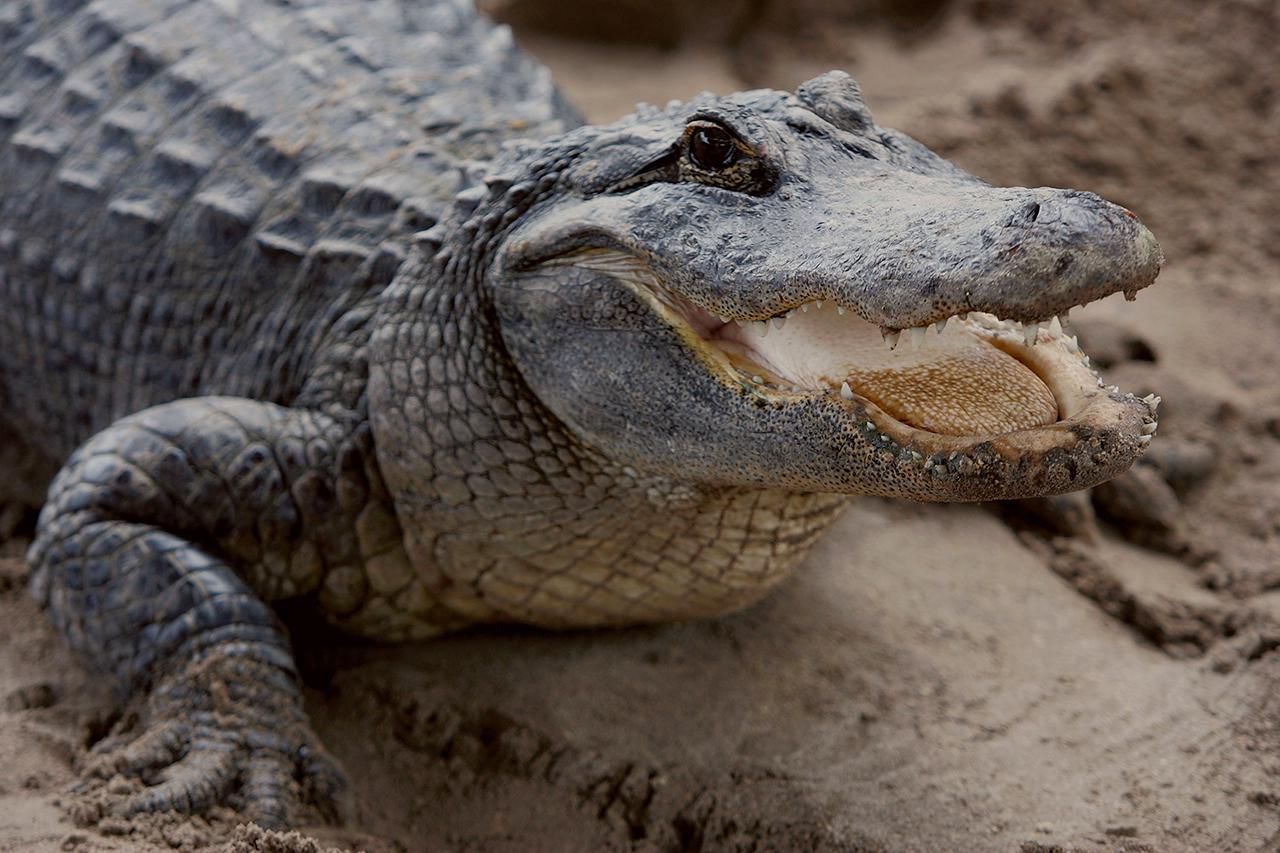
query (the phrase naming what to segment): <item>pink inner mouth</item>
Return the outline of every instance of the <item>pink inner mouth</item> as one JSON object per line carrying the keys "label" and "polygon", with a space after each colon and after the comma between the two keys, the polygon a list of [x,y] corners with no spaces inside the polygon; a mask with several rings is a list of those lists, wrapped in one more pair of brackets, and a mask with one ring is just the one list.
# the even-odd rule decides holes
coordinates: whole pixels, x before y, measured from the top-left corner
{"label": "pink inner mouth", "polygon": [[[1047,426],[1066,416],[1053,389],[1061,390],[1044,369],[1054,362],[1033,352],[1040,326],[1026,328],[981,313],[924,329],[912,329],[887,339],[880,328],[831,302],[812,301],[765,320],[726,321],[665,286],[642,260],[617,250],[587,250],[564,257],[561,262],[601,271],[656,298],[673,322],[691,331],[705,346],[719,352],[742,380],[764,394],[815,396],[837,395],[846,400],[862,399],[906,427],[945,436],[981,437],[998,435]],[[1060,327],[1050,333],[1060,347],[1063,337]],[[1078,378],[1074,369],[1069,373],[1071,386]]]}
{"label": "pink inner mouth", "polygon": [[691,326],[708,342],[724,351],[733,363],[785,390],[824,391],[847,385],[852,394],[870,402],[899,421],[916,428],[946,435],[999,434],[1051,424],[1059,419],[1059,408],[1053,393],[1035,371],[963,321],[950,322],[941,333],[925,332],[914,342],[909,336],[890,351],[877,327],[847,312],[842,315],[834,305],[810,303],[807,310],[796,310],[782,323],[725,323],[693,306]]}

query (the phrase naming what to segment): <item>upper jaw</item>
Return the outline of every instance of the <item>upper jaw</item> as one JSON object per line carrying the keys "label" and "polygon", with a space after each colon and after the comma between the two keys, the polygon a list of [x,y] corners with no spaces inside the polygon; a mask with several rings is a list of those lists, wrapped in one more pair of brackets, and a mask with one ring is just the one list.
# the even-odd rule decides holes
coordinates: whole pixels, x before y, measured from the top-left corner
{"label": "upper jaw", "polygon": [[[1046,323],[1074,308],[1122,291],[1129,298],[1155,281],[1164,260],[1158,241],[1132,212],[1085,192],[1052,189],[994,188],[980,182],[892,172],[875,177],[824,182],[824,190],[794,180],[789,201],[751,199],[708,220],[695,218],[693,212],[710,200],[667,197],[651,187],[629,196],[602,196],[547,213],[538,225],[518,233],[508,246],[507,263],[513,270],[530,269],[562,257],[602,249],[633,255],[653,271],[664,287],[716,318],[739,321],[771,322],[815,301],[835,303],[880,328],[888,335],[930,326],[969,312],[981,312],[1024,323]],[[664,224],[660,233],[646,217]]]}
{"label": "upper jaw", "polygon": [[[828,253],[804,245],[804,240],[789,242],[762,263],[723,272],[720,283],[691,269],[668,270],[660,258],[648,259],[660,276],[693,302],[721,319],[759,322],[785,318],[806,303],[833,302],[883,330],[886,336],[932,326],[975,311],[1026,324],[1045,324],[1075,308],[1121,292],[1130,300],[1156,280],[1165,258],[1153,234],[1129,211],[1085,192],[1053,190],[1010,190],[1000,194],[1005,207],[1021,207],[1012,218],[1039,217],[1035,223],[1001,221],[989,211],[980,226],[942,222],[934,226],[951,236],[919,235],[922,222],[913,221],[886,242],[880,228],[869,230],[880,237],[867,240],[855,233]],[[839,219],[843,212],[832,210],[823,218]],[[810,222],[797,233],[815,229]],[[775,281],[765,286],[757,276]],[[643,248],[629,247],[643,257]]]}

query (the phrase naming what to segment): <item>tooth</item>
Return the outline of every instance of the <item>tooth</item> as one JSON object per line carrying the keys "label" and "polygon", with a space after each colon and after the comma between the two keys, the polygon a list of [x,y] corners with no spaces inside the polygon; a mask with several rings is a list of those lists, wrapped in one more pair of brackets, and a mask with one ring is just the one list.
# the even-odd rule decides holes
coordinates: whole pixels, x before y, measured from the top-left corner
{"label": "tooth", "polygon": [[959,319],[963,321],[967,321],[969,316],[969,312],[961,312],[956,315]]}
{"label": "tooth", "polygon": [[1056,314],[1051,320],[1048,327],[1050,332],[1056,335],[1061,335],[1063,331],[1063,327],[1059,318]]}
{"label": "tooth", "polygon": [[723,324],[727,325],[731,320],[726,316],[721,315],[717,315],[718,318]]}
{"label": "tooth", "polygon": [[1023,329],[1025,342],[1027,346],[1036,346],[1039,330],[1039,324],[1035,322],[1031,322],[1026,324]]}
{"label": "tooth", "polygon": [[1147,435],[1151,435],[1155,433],[1159,424],[1153,421],[1152,423],[1143,424],[1142,429],[1143,434]]}
{"label": "tooth", "polygon": [[1145,447],[1147,445],[1152,441],[1153,436],[1144,434],[1136,437],[1138,442]]}
{"label": "tooth", "polygon": [[898,346],[900,338],[900,331],[892,330],[881,328],[882,338],[890,350],[894,350]]}
{"label": "tooth", "polygon": [[1136,300],[1137,293],[1137,289],[1130,289],[1124,291],[1124,296],[1125,300],[1131,302]]}
{"label": "tooth", "polygon": [[1108,391],[1113,394],[1119,394],[1121,389],[1116,385],[1112,385],[1107,387]]}
{"label": "tooth", "polygon": [[925,344],[925,336],[926,330],[922,327],[913,327],[910,331],[912,349],[917,349]]}
{"label": "tooth", "polygon": [[1058,315],[1060,322],[1063,328],[1066,328],[1069,321],[1070,308]]}
{"label": "tooth", "polygon": [[800,305],[802,312],[807,313],[808,313],[809,309],[809,307],[808,303],[807,303]]}
{"label": "tooth", "polygon": [[815,305],[818,310],[822,309],[824,304],[824,300],[815,300]]}
{"label": "tooth", "polygon": [[774,327],[779,330],[783,329],[785,325],[786,321],[786,315],[772,318],[772,323]]}
{"label": "tooth", "polygon": [[1159,406],[1162,401],[1161,397],[1154,394],[1150,394],[1143,398],[1143,400],[1148,405],[1151,410],[1153,415],[1158,411]]}
{"label": "tooth", "polygon": [[758,375],[753,375],[751,378],[754,383],[759,384],[763,384],[763,378]]}
{"label": "tooth", "polygon": [[848,400],[852,400],[854,396],[852,391],[847,381],[842,383],[840,394],[843,399]]}
{"label": "tooth", "polygon": [[735,319],[733,322],[741,329],[744,325],[743,321],[739,319]]}
{"label": "tooth", "polygon": [[838,315],[844,315],[847,309],[841,305],[837,305],[837,309]]}
{"label": "tooth", "polygon": [[767,336],[769,329],[768,323],[763,321],[752,321],[752,329],[757,332],[762,337]]}
{"label": "tooth", "polygon": [[949,322],[950,318],[946,317],[936,323],[937,329],[938,334],[941,335],[945,330]]}

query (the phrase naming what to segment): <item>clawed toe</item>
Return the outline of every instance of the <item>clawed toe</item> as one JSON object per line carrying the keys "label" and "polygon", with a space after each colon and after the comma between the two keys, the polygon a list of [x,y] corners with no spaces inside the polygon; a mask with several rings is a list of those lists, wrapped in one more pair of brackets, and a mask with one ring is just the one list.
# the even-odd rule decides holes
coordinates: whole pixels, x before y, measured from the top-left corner
{"label": "clawed toe", "polygon": [[[216,730],[188,732],[190,739],[180,748],[177,742],[185,727],[174,724],[147,731],[133,741],[94,753],[72,793],[96,796],[92,822],[106,815],[128,818],[139,814],[169,811],[198,814],[220,804],[235,806],[247,819],[267,828],[282,828],[306,819],[304,809],[312,808],[327,822],[342,823],[351,815],[349,787],[339,766],[314,739],[294,749],[251,748],[243,731],[230,738],[229,732]],[[121,777],[134,780],[133,784],[121,784]]]}
{"label": "clawed toe", "polygon": [[195,723],[185,720],[166,719],[148,727],[133,721],[94,746],[84,767],[81,780],[72,790],[83,802],[71,805],[79,823],[92,824],[109,815],[126,819],[140,814],[169,811],[191,814],[202,813],[219,804],[233,807],[249,820],[272,829],[320,819],[341,824],[351,813],[347,782],[340,768],[311,732],[295,724],[276,729],[248,719],[208,719]]}
{"label": "clawed toe", "polygon": [[333,824],[341,825],[349,823],[354,816],[354,804],[350,786],[345,774],[336,760],[322,747],[317,743],[313,745],[304,745],[299,752],[305,799],[314,804],[326,821]]}
{"label": "clawed toe", "polygon": [[83,772],[84,781],[108,779],[117,774],[138,778],[145,778],[152,773],[170,766],[186,752],[186,728],[177,722],[168,722],[148,729],[139,734],[126,730],[115,731],[92,747]]}
{"label": "clawed toe", "polygon": [[141,813],[172,810],[187,813],[198,813],[224,800],[235,779],[239,747],[223,739],[199,737],[190,747],[182,758],[160,772],[159,781],[124,802],[119,810],[123,816],[128,817]]}

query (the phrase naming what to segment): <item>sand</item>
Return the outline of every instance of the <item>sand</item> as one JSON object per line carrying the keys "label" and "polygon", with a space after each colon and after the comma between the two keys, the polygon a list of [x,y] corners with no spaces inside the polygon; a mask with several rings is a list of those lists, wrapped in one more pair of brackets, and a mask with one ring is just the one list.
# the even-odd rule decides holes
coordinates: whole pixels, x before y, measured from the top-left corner
{"label": "sand", "polygon": [[580,14],[539,15],[550,0],[505,3],[520,35],[594,121],[618,117],[634,103],[753,85],[789,86],[832,66],[858,75],[879,121],[906,130],[992,182],[1089,188],[1136,210],[1160,237],[1170,261],[1159,282],[1132,304],[1110,299],[1079,313],[1076,326],[1121,386],[1164,395],[1158,447],[1179,475],[1164,504],[1126,505],[1143,472],[1097,496],[1098,522],[1080,500],[1074,538],[1055,534],[1024,510],[859,500],[779,593],[746,612],[713,622],[614,632],[550,635],[518,630],[486,631],[398,649],[361,645],[306,629],[309,710],[321,736],[349,770],[357,798],[352,826],[279,836],[236,827],[233,813],[75,827],[60,808],[86,746],[110,725],[110,696],[77,665],[25,594],[20,539],[0,564],[0,850],[317,850],[329,846],[379,850],[522,851],[669,850],[1072,851],[1280,851],[1280,309],[1280,6],[1275,2],[932,2],[855,4],[714,2],[652,7],[665,24],[597,33],[595,42],[547,34],[546,25],[585,35]]}

